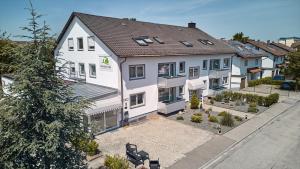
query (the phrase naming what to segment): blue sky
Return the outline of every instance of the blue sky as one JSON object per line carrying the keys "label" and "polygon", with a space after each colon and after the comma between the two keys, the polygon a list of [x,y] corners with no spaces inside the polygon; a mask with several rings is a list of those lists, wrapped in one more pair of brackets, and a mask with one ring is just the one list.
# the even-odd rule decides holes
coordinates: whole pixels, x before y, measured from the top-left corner
{"label": "blue sky", "polygon": [[[43,20],[46,20],[52,29],[52,33],[60,33],[70,14],[74,11],[89,13],[98,15],[122,18],[137,18],[137,20],[175,25],[186,26],[188,22],[192,21],[197,23],[197,27],[217,38],[231,38],[233,34],[240,31],[254,39],[267,40],[276,40],[280,37],[292,36],[296,36],[300,37],[300,0],[207,0],[31,0],[39,13],[44,15]],[[20,27],[26,25],[29,14],[24,8],[29,5],[28,0],[1,0],[0,13],[0,30],[4,30],[13,35],[22,35],[26,33],[21,30]]]}

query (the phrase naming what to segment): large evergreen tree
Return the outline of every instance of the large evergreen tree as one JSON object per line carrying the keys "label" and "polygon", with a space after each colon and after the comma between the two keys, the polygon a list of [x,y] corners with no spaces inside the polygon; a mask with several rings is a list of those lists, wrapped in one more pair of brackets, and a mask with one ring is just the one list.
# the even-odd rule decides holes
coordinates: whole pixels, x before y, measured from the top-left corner
{"label": "large evergreen tree", "polygon": [[61,169],[72,168],[81,168],[85,167],[82,154],[72,143],[86,136],[81,126],[83,111],[89,104],[80,98],[73,96],[70,87],[65,85],[55,68],[55,61],[52,53],[54,45],[52,38],[47,37],[49,28],[44,24],[40,26],[37,19],[40,17],[32,7],[30,7],[31,18],[28,26],[22,29],[30,31],[30,36],[25,36],[31,39],[31,42],[14,52],[18,59],[18,65],[14,73],[15,76],[14,83],[11,87],[11,94],[5,96],[0,101],[0,168],[42,168],[46,169],[53,168]]}

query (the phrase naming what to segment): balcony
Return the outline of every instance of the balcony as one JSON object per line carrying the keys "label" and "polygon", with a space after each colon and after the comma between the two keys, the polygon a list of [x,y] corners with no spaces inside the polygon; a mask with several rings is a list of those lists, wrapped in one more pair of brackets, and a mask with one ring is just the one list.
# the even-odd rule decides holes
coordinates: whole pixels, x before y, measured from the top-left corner
{"label": "balcony", "polygon": [[230,70],[231,69],[217,69],[213,70],[209,70],[209,78],[221,78],[223,76],[229,76]]}
{"label": "balcony", "polygon": [[185,100],[180,98],[177,98],[177,100],[171,102],[167,101],[162,102],[158,102],[158,112],[162,113],[163,114],[167,114],[181,110],[185,109],[185,104],[186,106]]}
{"label": "balcony", "polygon": [[158,87],[161,88],[169,88],[179,86],[185,85],[186,79],[187,78],[183,75],[177,75],[175,76],[168,76],[158,77]]}

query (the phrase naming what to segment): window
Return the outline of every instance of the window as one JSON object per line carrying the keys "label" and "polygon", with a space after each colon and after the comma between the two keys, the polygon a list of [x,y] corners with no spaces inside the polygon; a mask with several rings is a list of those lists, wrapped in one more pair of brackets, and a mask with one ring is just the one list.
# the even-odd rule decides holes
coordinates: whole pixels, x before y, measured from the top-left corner
{"label": "window", "polygon": [[143,46],[148,46],[148,44],[142,39],[134,39],[137,44],[138,42],[138,45]]}
{"label": "window", "polygon": [[207,60],[203,60],[202,70],[203,68],[203,70],[207,70]]}
{"label": "window", "polygon": [[133,108],[145,105],[145,100],[144,102],[145,98],[144,97],[145,93],[140,93],[136,94],[130,95],[130,108]]}
{"label": "window", "polygon": [[88,42],[88,50],[93,51],[95,50],[95,40],[94,36],[91,36],[87,38]]}
{"label": "window", "polygon": [[153,43],[153,42],[148,36],[144,36],[146,37],[143,37],[143,40],[147,43]]}
{"label": "window", "polygon": [[179,73],[185,73],[185,62],[180,62],[179,65]]}
{"label": "window", "polygon": [[77,46],[78,50],[81,50],[79,51],[83,50],[83,38],[77,38]]}
{"label": "window", "polygon": [[79,63],[79,74],[81,75],[85,75],[85,68],[84,63]]}
{"label": "window", "polygon": [[245,60],[244,65],[244,66],[248,66],[248,60]]}
{"label": "window", "polygon": [[174,62],[172,63],[159,63],[158,66],[158,76],[161,77],[166,77],[175,76],[176,74],[176,63]]}
{"label": "window", "polygon": [[132,80],[145,78],[145,65],[130,65],[129,68],[129,79]]}
{"label": "window", "polygon": [[223,85],[228,84],[228,77],[223,77],[222,85],[223,83]]}
{"label": "window", "polygon": [[163,42],[159,37],[154,37],[152,38],[158,42],[158,43],[163,44],[164,44],[164,40]]}
{"label": "window", "polygon": [[220,70],[220,60],[218,59],[214,59],[210,60],[210,70]]}
{"label": "window", "polygon": [[180,96],[184,95],[184,86],[179,86],[179,94]]}
{"label": "window", "polygon": [[224,61],[223,68],[229,68],[230,63],[230,59],[229,58],[225,58]]}
{"label": "window", "polygon": [[190,43],[186,41],[178,41],[180,42],[186,46],[187,47],[192,47],[194,46]]}
{"label": "window", "polygon": [[198,39],[198,41],[205,45],[214,45],[214,43],[208,40]]}
{"label": "window", "polygon": [[199,67],[190,67],[189,70],[189,77],[192,78],[198,78],[199,76]]}
{"label": "window", "polygon": [[95,78],[96,78],[96,65],[94,64],[89,64],[89,73],[90,77]]}
{"label": "window", "polygon": [[258,65],[259,64],[259,60],[257,59],[255,59],[255,65]]}
{"label": "window", "polygon": [[70,62],[70,74],[74,75],[75,73],[75,63],[74,62]]}
{"label": "window", "polygon": [[74,43],[73,38],[68,38],[68,47],[69,51],[73,51],[74,49]]}

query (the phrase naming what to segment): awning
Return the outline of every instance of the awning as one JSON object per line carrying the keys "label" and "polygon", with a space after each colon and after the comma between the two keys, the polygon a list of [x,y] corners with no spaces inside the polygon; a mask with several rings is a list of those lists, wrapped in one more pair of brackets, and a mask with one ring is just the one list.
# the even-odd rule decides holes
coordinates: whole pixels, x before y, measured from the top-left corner
{"label": "awning", "polygon": [[89,115],[93,115],[100,114],[111,111],[117,110],[122,108],[122,104],[115,104],[111,105],[102,107],[99,107],[94,109],[90,109],[86,110],[86,114]]}
{"label": "awning", "polygon": [[249,68],[247,69],[248,73],[257,73],[263,71],[259,68],[255,67],[256,68]]}
{"label": "awning", "polygon": [[197,79],[193,79],[195,80],[190,80],[188,83],[188,89],[191,90],[196,90],[200,89],[205,90],[206,89],[206,85],[204,84],[203,80]]}

